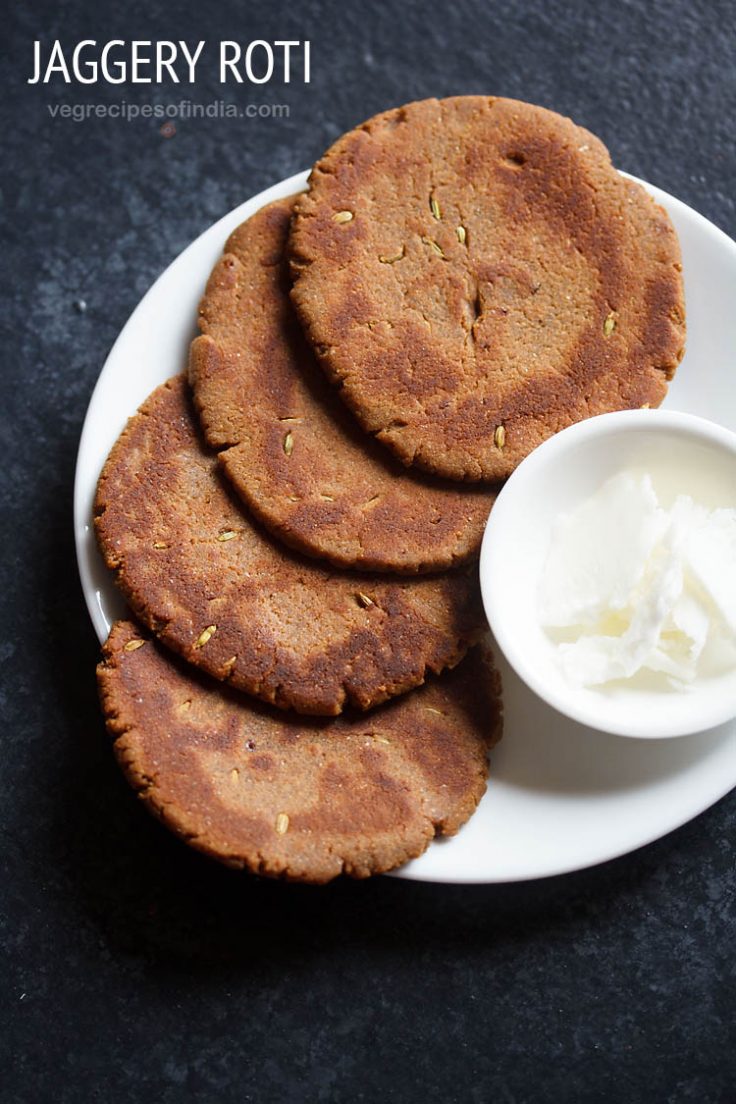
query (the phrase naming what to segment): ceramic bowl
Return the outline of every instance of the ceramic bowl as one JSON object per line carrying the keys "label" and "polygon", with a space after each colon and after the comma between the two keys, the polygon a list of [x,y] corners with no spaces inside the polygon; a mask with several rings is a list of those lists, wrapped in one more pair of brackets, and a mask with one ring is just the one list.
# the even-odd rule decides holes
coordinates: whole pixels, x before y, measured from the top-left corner
{"label": "ceramic bowl", "polygon": [[523,461],[504,486],[491,513],[483,541],[480,564],[483,602],[494,637],[512,667],[534,693],[567,717],[596,729],[625,736],[652,738],[681,736],[707,730],[736,716],[736,667],[710,677],[699,677],[684,690],[673,689],[666,678],[621,680],[593,688],[573,685],[562,672],[557,645],[539,622],[539,585],[549,549],[551,528],[555,519],[592,495],[607,480],[623,470],[650,474],[661,505],[670,506],[678,494],[687,494],[705,507],[736,507],[736,433],[694,415],[660,410],[637,410],[602,415],[573,425],[546,441]]}

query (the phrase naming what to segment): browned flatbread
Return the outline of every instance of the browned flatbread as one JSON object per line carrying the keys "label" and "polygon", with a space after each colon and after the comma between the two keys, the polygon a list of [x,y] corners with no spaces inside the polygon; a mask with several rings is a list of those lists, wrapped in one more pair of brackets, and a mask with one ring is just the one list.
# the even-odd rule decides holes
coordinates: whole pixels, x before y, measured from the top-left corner
{"label": "browned flatbread", "polygon": [[298,201],[290,239],[294,303],[320,363],[362,425],[405,462],[454,479],[487,480],[506,477],[537,444],[569,424],[600,412],[660,404],[683,352],[685,333],[679,241],[666,214],[640,187],[617,174],[600,140],[556,113],[516,101],[476,96],[418,102],[380,115],[340,138],[312,170],[309,192]]}
{"label": "browned flatbread", "polygon": [[193,847],[232,866],[275,877],[321,884],[342,873],[359,877],[387,871],[422,853],[436,834],[453,835],[473,812],[485,790],[488,748],[501,736],[500,680],[486,651],[476,648],[456,670],[368,716],[355,714],[327,721],[279,713],[193,674],[169,657],[130,622],[116,622],[104,648],[97,674],[102,705],[121,768],[151,811]]}
{"label": "browned flatbread", "polygon": [[264,700],[305,713],[335,715],[346,702],[364,710],[421,683],[428,672],[455,665],[484,628],[476,570],[410,580],[335,572],[277,546],[251,522],[223,483],[215,457],[206,452],[200,442],[185,380],[179,377],[158,388],[129,423],[111,453],[99,481],[95,506],[95,528],[102,551],[134,613],[168,646],[208,673]]}
{"label": "browned flatbread", "polygon": [[487,487],[465,488],[412,474],[360,429],[315,364],[290,304],[288,267],[284,255],[295,196],[266,206],[234,232],[211,276],[199,310],[202,335],[191,345],[190,380],[206,441],[215,448],[233,486],[263,525],[293,548],[344,567],[401,572],[422,572],[446,568],[476,555],[495,492]]}

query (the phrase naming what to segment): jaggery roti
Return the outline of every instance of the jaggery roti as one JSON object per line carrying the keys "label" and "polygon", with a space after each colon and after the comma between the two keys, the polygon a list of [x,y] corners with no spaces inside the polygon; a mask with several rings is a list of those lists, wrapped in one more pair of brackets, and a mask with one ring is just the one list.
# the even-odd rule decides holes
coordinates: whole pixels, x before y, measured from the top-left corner
{"label": "jaggery roti", "polygon": [[603,411],[659,405],[683,352],[685,329],[679,242],[667,215],[640,186],[618,175],[602,142],[570,120],[542,108],[507,99],[473,96],[418,102],[377,116],[339,139],[311,171],[309,191],[298,200],[290,238],[294,302],[308,338],[324,370],[363,426],[405,462],[454,479],[489,480],[505,477],[538,443],[571,423]]}
{"label": "jaggery roti", "polygon": [[289,301],[290,280],[285,253],[294,196],[265,206],[232,234],[211,276],[200,307],[200,335],[191,346],[189,376],[205,439],[217,449],[228,479],[251,510],[270,531],[295,549],[342,566],[400,572],[421,572],[447,568],[476,554],[495,493],[486,487],[469,488],[411,473],[361,429],[316,365]]}
{"label": "jaggery roti", "polygon": [[501,734],[500,682],[489,655],[477,647],[455,670],[369,715],[355,713],[331,720],[307,718],[274,710],[198,675],[170,657],[131,622],[116,622],[104,649],[98,675],[101,700],[117,758],[129,781],[153,813],[192,846],[232,866],[267,875],[309,882],[325,882],[342,873],[360,877],[389,870],[422,853],[436,834],[452,835],[469,818],[485,790],[488,748]]}
{"label": "jaggery roti", "polygon": [[330,570],[275,543],[248,516],[222,479],[216,458],[201,444],[185,378],[179,376],[158,388],[130,420],[103,467],[95,502],[95,531],[104,557],[135,614],[169,647],[206,672],[264,700],[305,713],[336,715],[346,702],[364,710],[423,682],[426,673],[455,665],[483,629],[483,615],[475,570],[407,579]]}

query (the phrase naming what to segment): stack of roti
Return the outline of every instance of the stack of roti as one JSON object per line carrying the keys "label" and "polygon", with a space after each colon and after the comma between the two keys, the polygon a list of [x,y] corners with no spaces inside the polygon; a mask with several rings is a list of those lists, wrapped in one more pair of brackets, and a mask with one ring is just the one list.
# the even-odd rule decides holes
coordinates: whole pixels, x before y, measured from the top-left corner
{"label": "stack of roti", "polygon": [[551,111],[506,99],[462,97],[417,103],[380,115],[338,140],[311,172],[308,192],[265,206],[231,235],[206,287],[187,370],[155,391],[128,423],[100,475],[94,522],[100,548],[130,606],[132,619],[114,624],[98,672],[102,703],[118,761],[147,806],[189,844],[231,865],[268,875],[322,883],[341,873],[362,877],[391,869],[422,853],[437,833],[454,834],[473,812],[486,788],[488,752],[501,733],[501,687],[487,643],[476,572],[483,527],[502,482],[539,442],[574,421],[608,410],[658,405],[684,352],[684,309],[678,242],[667,217],[642,188],[619,175],[596,137]]}

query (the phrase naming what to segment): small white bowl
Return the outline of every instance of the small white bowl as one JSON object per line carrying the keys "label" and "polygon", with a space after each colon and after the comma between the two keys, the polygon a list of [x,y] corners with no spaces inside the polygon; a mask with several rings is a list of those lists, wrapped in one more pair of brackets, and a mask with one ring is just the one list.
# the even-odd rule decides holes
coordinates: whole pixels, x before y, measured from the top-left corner
{"label": "small white bowl", "polygon": [[496,641],[510,664],[532,691],[560,712],[581,723],[609,733],[644,738],[675,737],[707,730],[736,716],[736,669],[713,678],[699,678],[686,691],[631,688],[620,682],[609,687],[579,688],[569,684],[560,668],[555,645],[540,624],[537,608],[539,580],[546,560],[552,523],[561,512],[568,511],[594,493],[608,479],[624,469],[650,473],[661,503],[668,507],[678,494],[687,494],[706,507],[736,507],[736,434],[716,424],[692,415],[660,410],[638,410],[601,415],[573,425],[546,441],[523,461],[504,486],[490,514],[483,541],[480,562],[481,587],[486,614]]}

